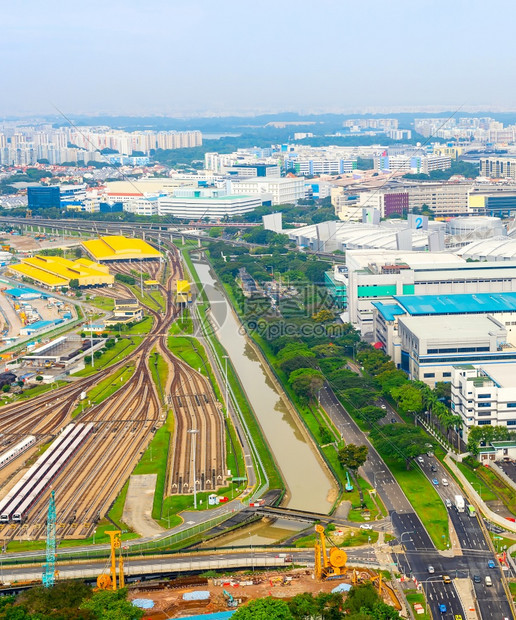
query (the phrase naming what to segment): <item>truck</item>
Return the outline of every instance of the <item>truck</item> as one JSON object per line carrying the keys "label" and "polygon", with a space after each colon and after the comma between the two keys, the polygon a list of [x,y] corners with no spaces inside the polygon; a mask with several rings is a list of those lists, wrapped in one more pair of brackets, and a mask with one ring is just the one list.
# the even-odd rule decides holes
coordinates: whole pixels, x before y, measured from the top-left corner
{"label": "truck", "polygon": [[456,495],[455,498],[455,505],[458,512],[465,512],[465,502],[464,497],[460,495]]}

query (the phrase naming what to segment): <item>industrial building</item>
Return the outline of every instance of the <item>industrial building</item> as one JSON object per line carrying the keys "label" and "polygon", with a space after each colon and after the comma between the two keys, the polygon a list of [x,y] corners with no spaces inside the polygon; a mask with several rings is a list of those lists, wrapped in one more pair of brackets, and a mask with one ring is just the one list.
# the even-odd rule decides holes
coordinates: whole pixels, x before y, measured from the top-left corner
{"label": "industrial building", "polygon": [[188,193],[184,191],[180,194],[176,191],[173,196],[162,197],[158,198],[158,214],[163,217],[168,216],[189,220],[202,220],[206,218],[212,220],[221,220],[225,218],[237,216],[254,211],[264,203],[270,203],[272,198],[271,194],[263,195],[244,195],[244,193],[227,194],[223,191],[211,190],[212,191],[192,190]]}
{"label": "industrial building", "polygon": [[38,284],[50,289],[70,286],[70,281],[76,280],[79,286],[108,286],[114,284],[114,276],[110,274],[108,268],[84,258],[73,261],[61,257],[36,255],[30,258],[23,259],[22,264],[10,265],[9,270],[13,275],[25,277]]}
{"label": "industrial building", "polygon": [[516,239],[505,237],[507,238],[494,237],[496,238],[481,239],[474,241],[467,245],[459,249],[456,253],[466,259],[478,261],[516,261]]}
{"label": "industrial building", "polygon": [[501,293],[456,294],[446,295],[408,295],[394,296],[391,303],[373,302],[374,341],[384,349],[398,367],[406,371],[412,378],[421,380],[431,385],[438,381],[450,381],[451,373],[450,366],[457,363],[481,363],[495,359],[499,364],[516,359],[516,350],[511,342],[516,340],[516,292]]}
{"label": "industrial building", "polygon": [[342,282],[346,287],[348,310],[347,319],[365,335],[373,336],[373,302],[381,301],[391,303],[393,298],[398,295],[438,295],[516,292],[516,261],[499,262],[471,263],[453,253],[441,252],[409,252],[382,250],[347,250],[346,255],[347,274],[335,270],[333,275],[337,282]]}
{"label": "industrial building", "polygon": [[74,335],[70,336],[62,336],[33,350],[23,357],[27,365],[35,367],[41,367],[45,364],[57,364],[63,368],[67,368],[73,365],[85,356],[90,354],[103,347],[106,341],[102,338],[82,339]]}
{"label": "industrial building", "polygon": [[137,238],[128,238],[121,236],[107,236],[94,240],[82,241],[82,246],[93,259],[99,263],[115,261],[147,260],[158,259],[162,256],[157,250],[146,242]]}
{"label": "industrial building", "polygon": [[[452,370],[451,406],[454,413],[462,417],[465,435],[471,426],[494,425],[501,425],[506,426],[511,430],[516,429],[516,386],[514,380],[516,373],[516,362],[508,364],[456,365]],[[504,447],[499,441],[488,451],[494,454]],[[486,460],[488,453],[484,451]],[[513,442],[508,443],[513,447]]]}

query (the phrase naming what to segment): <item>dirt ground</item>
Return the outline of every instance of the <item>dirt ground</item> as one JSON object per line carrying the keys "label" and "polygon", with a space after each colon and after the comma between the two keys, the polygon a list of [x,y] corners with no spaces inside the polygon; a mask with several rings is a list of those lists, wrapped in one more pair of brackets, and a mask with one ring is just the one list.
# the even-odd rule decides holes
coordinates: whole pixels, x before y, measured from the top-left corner
{"label": "dirt ground", "polygon": [[79,245],[81,238],[68,236],[53,236],[44,240],[35,240],[34,236],[24,235],[14,235],[6,234],[4,235],[0,235],[5,240],[5,244],[11,245],[14,248],[19,251],[35,251],[48,248],[60,248]]}
{"label": "dirt ground", "polygon": [[[230,593],[233,598],[243,604],[252,599],[270,596],[281,599],[288,599],[305,592],[316,594],[320,592],[329,592],[341,582],[351,583],[351,573],[341,579],[322,582],[315,581],[310,570],[301,569],[296,571],[274,572],[269,571],[241,574],[235,573],[234,577],[221,577],[214,579],[209,579],[208,585],[192,588],[150,591],[146,591],[142,583],[142,589],[131,587],[129,595],[130,600],[141,598],[154,600],[155,605],[152,610],[145,610],[144,619],[163,620],[170,618],[178,618],[203,613],[207,614],[230,609],[224,591]],[[182,599],[182,594],[195,590],[207,590],[211,593],[209,601],[191,602],[185,603]]]}

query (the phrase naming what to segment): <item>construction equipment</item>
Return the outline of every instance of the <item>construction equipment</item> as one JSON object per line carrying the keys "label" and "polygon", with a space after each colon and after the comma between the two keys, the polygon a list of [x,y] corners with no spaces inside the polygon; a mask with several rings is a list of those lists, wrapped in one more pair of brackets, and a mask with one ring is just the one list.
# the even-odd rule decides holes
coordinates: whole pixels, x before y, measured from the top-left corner
{"label": "construction equipment", "polygon": [[330,541],[331,547],[328,554],[326,547],[326,537],[324,527],[318,524],[314,528],[319,535],[320,541],[315,543],[315,579],[326,579],[343,575],[346,573],[347,554]]}
{"label": "construction equipment", "polygon": [[26,219],[32,218],[32,210],[30,209],[26,209],[25,216]]}
{"label": "construction equipment", "polygon": [[46,560],[42,577],[42,582],[44,587],[52,587],[55,583],[56,573],[55,568],[56,546],[56,520],[55,497],[55,492],[52,490],[50,497],[47,515],[47,528],[46,551]]}
{"label": "construction equipment", "polygon": [[121,546],[121,531],[117,530],[104,532],[110,537],[111,550],[110,559],[111,566],[110,570],[111,574],[104,573],[98,576],[97,581],[97,590],[106,590],[108,589],[117,590],[116,552],[117,549],[120,549],[119,558],[119,565],[118,588],[123,588],[125,584],[123,561]]}
{"label": "construction equipment", "polygon": [[230,593],[223,589],[223,594],[224,596],[227,600],[228,607],[232,607],[233,608],[237,607],[238,604]]}

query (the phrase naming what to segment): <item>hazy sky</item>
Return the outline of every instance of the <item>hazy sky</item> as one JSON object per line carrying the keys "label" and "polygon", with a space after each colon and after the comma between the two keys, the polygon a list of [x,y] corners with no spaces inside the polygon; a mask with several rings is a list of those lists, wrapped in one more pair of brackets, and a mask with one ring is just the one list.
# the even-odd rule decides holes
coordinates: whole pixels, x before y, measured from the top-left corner
{"label": "hazy sky", "polygon": [[355,0],[125,0],[60,1],[56,0],[0,0],[0,114],[54,113],[53,104],[68,113],[157,114],[223,114],[270,111],[351,111],[392,108],[419,109],[435,106],[516,110],[514,25],[516,10],[515,0]]}

